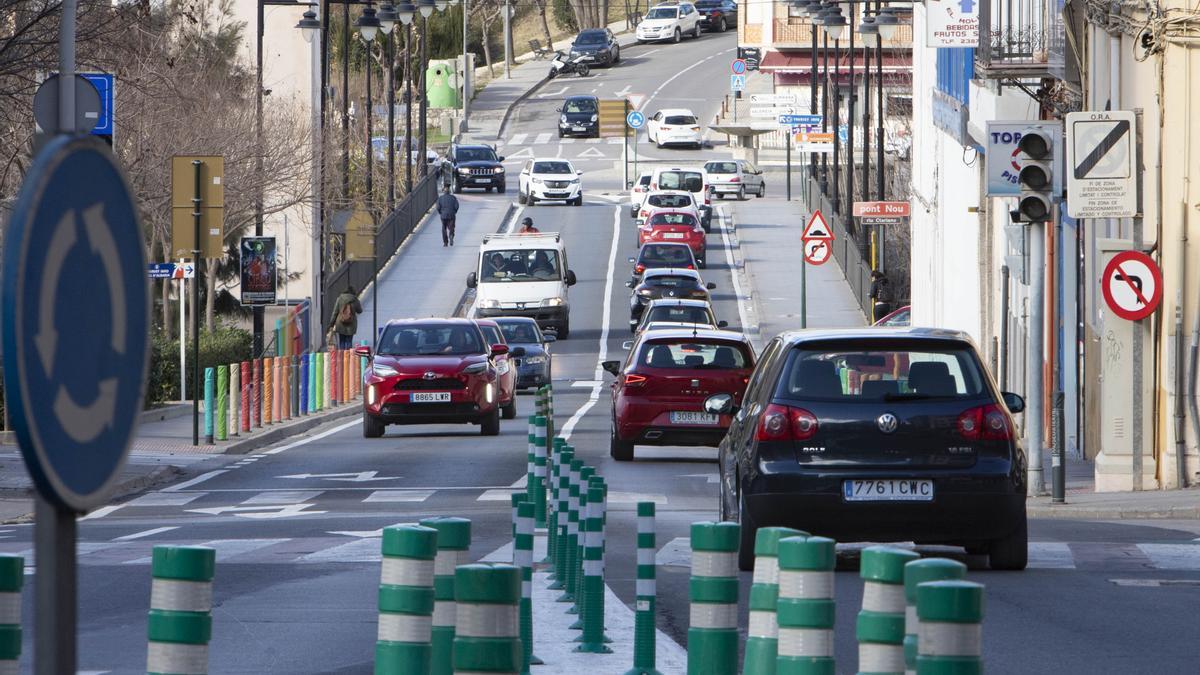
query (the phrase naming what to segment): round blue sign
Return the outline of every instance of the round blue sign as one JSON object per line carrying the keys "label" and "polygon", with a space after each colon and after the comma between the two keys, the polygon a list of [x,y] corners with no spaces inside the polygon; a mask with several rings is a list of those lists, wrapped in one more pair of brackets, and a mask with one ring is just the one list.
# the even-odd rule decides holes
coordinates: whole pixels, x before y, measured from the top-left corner
{"label": "round blue sign", "polygon": [[149,298],[142,228],[127,180],[105,145],[93,137],[60,137],[47,144],[37,156],[22,185],[5,238],[0,293],[5,391],[11,419],[25,462],[40,494],[71,510],[84,511],[106,502],[124,460],[142,408],[148,362],[149,330]]}
{"label": "round blue sign", "polygon": [[627,114],[627,125],[631,128],[638,129],[645,125],[645,115],[639,111],[633,111]]}
{"label": "round blue sign", "polygon": [[744,59],[734,59],[731,64],[731,70],[733,74],[740,75],[745,74],[748,65]]}

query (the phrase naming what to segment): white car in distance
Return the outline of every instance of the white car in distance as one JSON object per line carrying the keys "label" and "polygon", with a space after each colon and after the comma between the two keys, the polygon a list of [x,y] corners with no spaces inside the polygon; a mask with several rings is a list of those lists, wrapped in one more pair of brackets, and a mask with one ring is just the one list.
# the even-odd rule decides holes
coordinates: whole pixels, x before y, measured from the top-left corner
{"label": "white car in distance", "polygon": [[555,158],[535,159],[527,160],[520,173],[518,181],[518,203],[532,205],[540,201],[563,201],[569,205],[582,206],[582,187],[580,178],[584,172],[575,169],[569,161]]}
{"label": "white car in distance", "polygon": [[699,38],[701,34],[701,22],[705,19],[690,2],[658,4],[650,8],[638,24],[635,35],[639,43],[666,40],[676,43],[680,42],[683,35],[689,35],[694,38]]}
{"label": "white car in distance", "polygon": [[703,140],[701,134],[701,128],[697,117],[691,110],[681,109],[661,109],[646,121],[647,140],[654,143],[659,148],[669,145],[688,145],[700,150]]}
{"label": "white car in distance", "polygon": [[714,160],[703,165],[714,193],[723,199],[729,195],[735,195],[740,200],[744,200],[750,195],[761,197],[765,196],[766,189],[762,171],[748,160]]}
{"label": "white car in distance", "polygon": [[649,187],[652,171],[648,170],[644,170],[640,174],[636,181],[632,181],[629,186],[630,190],[630,203],[631,215],[636,215],[637,210],[643,201]]}

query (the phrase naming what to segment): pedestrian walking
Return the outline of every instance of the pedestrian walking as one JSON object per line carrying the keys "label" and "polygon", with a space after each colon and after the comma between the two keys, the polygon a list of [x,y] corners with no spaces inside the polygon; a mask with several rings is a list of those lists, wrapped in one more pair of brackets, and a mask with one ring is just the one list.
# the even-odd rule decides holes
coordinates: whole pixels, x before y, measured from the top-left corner
{"label": "pedestrian walking", "polygon": [[353,339],[357,331],[358,315],[362,313],[363,309],[353,285],[348,285],[346,290],[337,297],[333,311],[330,328],[331,332],[336,335],[338,349],[350,349],[353,345]]}
{"label": "pedestrian walking", "polygon": [[871,272],[870,276],[871,282],[869,293],[869,297],[873,302],[873,322],[877,321],[881,319],[891,312],[889,280],[885,274],[877,270]]}
{"label": "pedestrian walking", "polygon": [[456,197],[451,193],[450,186],[448,185],[443,187],[443,192],[437,200],[436,207],[442,223],[443,246],[454,246],[456,215],[459,208],[459,203]]}

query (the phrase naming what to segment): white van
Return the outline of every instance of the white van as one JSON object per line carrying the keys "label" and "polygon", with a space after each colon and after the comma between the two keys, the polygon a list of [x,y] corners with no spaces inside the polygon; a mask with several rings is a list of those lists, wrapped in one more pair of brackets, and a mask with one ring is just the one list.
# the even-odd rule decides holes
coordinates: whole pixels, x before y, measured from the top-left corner
{"label": "white van", "polygon": [[484,234],[476,270],[467,276],[467,287],[476,289],[475,318],[521,316],[535,319],[541,328],[555,330],[557,339],[567,339],[570,330],[568,288],[576,283],[576,275],[568,268],[566,251],[558,232],[530,234]]}
{"label": "white van", "polygon": [[651,191],[668,190],[684,190],[693,192],[703,227],[706,232],[710,231],[712,211],[711,200],[712,194],[706,170],[700,167],[667,166],[654,168],[646,195]]}

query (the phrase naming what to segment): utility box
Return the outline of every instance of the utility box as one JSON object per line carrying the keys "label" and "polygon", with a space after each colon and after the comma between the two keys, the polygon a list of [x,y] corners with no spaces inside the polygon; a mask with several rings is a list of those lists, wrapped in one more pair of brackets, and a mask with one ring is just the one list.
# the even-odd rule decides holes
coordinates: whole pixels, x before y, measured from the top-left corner
{"label": "utility box", "polygon": [[429,108],[461,108],[460,82],[455,60],[433,60],[428,63],[426,74],[426,90]]}

